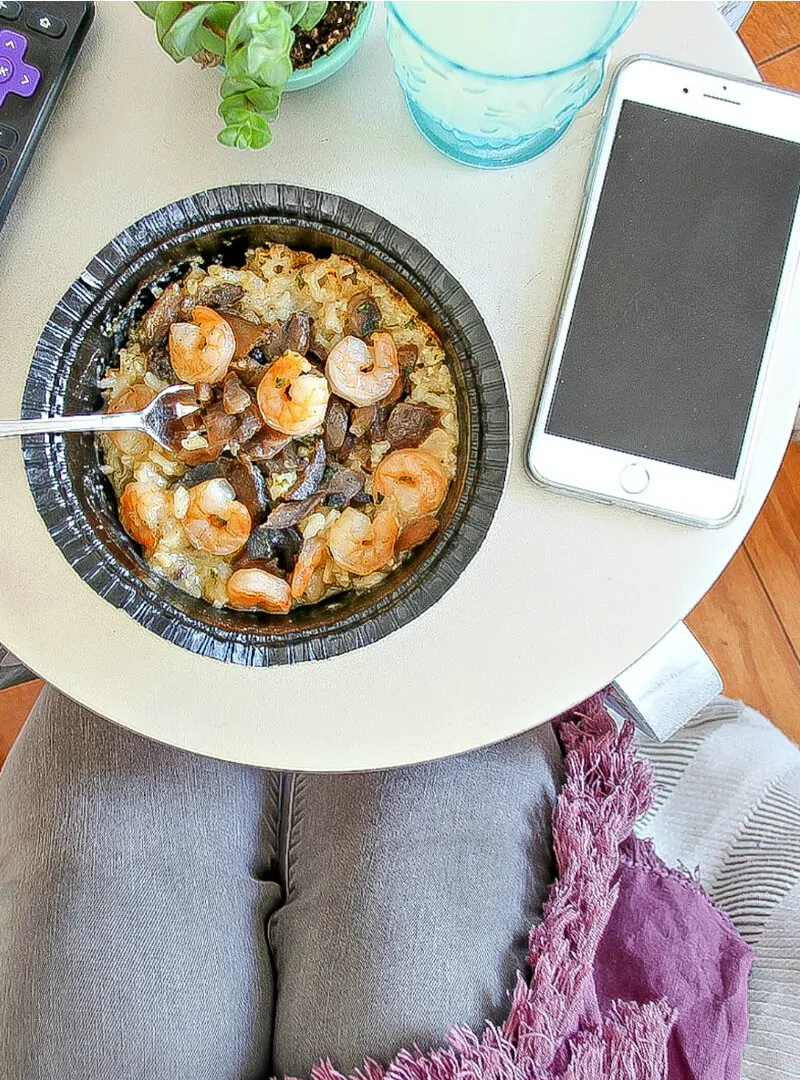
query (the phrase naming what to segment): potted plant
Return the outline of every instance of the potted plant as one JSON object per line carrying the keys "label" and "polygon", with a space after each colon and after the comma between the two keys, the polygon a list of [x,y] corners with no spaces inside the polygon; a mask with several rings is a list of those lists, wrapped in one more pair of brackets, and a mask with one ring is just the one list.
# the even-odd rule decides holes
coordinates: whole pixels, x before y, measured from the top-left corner
{"label": "potted plant", "polygon": [[190,57],[203,67],[220,67],[224,70],[219,111],[225,125],[218,135],[219,142],[232,147],[262,149],[272,141],[271,122],[277,118],[282,91],[311,86],[336,72],[351,58],[364,37],[372,11],[372,3],[348,2],[294,2],[290,0],[249,0],[245,2],[140,2],[136,5],[154,21],[158,42],[176,63]]}

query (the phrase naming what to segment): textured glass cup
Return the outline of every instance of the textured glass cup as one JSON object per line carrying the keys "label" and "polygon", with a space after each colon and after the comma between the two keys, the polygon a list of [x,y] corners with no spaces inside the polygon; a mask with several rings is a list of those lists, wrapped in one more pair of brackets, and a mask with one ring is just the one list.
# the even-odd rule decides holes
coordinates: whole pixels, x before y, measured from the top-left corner
{"label": "textured glass cup", "polygon": [[397,75],[413,119],[424,136],[438,149],[457,161],[484,168],[500,168],[527,161],[547,149],[563,134],[580,108],[590,100],[603,82],[608,51],[636,13],[637,2],[487,2],[451,3],[387,2],[387,36]]}

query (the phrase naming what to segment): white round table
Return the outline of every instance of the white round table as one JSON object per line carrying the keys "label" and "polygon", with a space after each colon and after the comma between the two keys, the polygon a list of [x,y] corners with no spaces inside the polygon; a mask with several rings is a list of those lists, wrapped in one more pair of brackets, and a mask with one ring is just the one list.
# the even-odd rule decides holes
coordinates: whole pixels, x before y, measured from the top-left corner
{"label": "white round table", "polygon": [[[488,539],[456,585],[423,617],[372,646],[329,661],[255,670],[208,661],[160,639],[98,597],[58,553],[34,507],[16,441],[0,441],[4,514],[0,516],[0,641],[61,690],[111,719],[150,737],[219,758],[278,768],[346,771],[418,762],[498,741],[544,721],[611,681],[684,616],[723,570],[752,523],[779,466],[800,391],[800,367],[782,340],[770,378],[745,503],[732,525],[707,532],[552,494],[534,486],[523,472],[523,444],[602,105],[602,93],[581,113],[562,141],[538,159],[512,170],[481,173],[440,157],[417,133],[405,109],[383,38],[383,13],[377,12],[362,52],[331,82],[284,98],[274,144],[266,153],[234,152],[215,143],[218,76],[187,63],[176,67],[155,44],[152,25],[130,4],[100,3],[89,43],[47,132],[0,240],[0,416],[16,416],[34,344],[54,304],[96,251],[130,222],[165,203],[207,187],[243,181],[290,182],[343,194],[372,208],[421,240],[461,280],[488,322],[509,382],[514,442],[508,486]],[[647,52],[745,76],[755,72],[742,46],[709,3],[645,3],[613,55]]]}

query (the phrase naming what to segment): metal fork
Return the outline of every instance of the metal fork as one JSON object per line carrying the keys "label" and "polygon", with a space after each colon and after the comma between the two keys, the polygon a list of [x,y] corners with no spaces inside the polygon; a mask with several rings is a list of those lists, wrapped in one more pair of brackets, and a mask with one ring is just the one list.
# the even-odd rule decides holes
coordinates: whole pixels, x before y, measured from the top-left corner
{"label": "metal fork", "polygon": [[140,430],[149,435],[163,447],[169,450],[175,450],[174,423],[198,410],[199,406],[196,398],[194,387],[181,384],[165,388],[142,410],[129,412],[47,417],[25,420],[0,421],[0,437],[36,434],[79,432],[103,432],[129,430]]}

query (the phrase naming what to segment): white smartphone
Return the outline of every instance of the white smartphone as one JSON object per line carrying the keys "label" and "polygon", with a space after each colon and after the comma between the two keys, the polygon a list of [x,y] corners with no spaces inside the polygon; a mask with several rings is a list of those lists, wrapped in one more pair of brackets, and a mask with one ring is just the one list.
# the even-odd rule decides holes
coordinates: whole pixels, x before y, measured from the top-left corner
{"label": "white smartphone", "polygon": [[782,313],[800,302],[800,282],[796,270],[800,253],[800,95],[640,56],[621,65],[612,84],[588,181],[583,209],[527,451],[527,468],[536,481],[575,494],[705,526],[724,525],[738,508],[758,404],[771,349]]}

